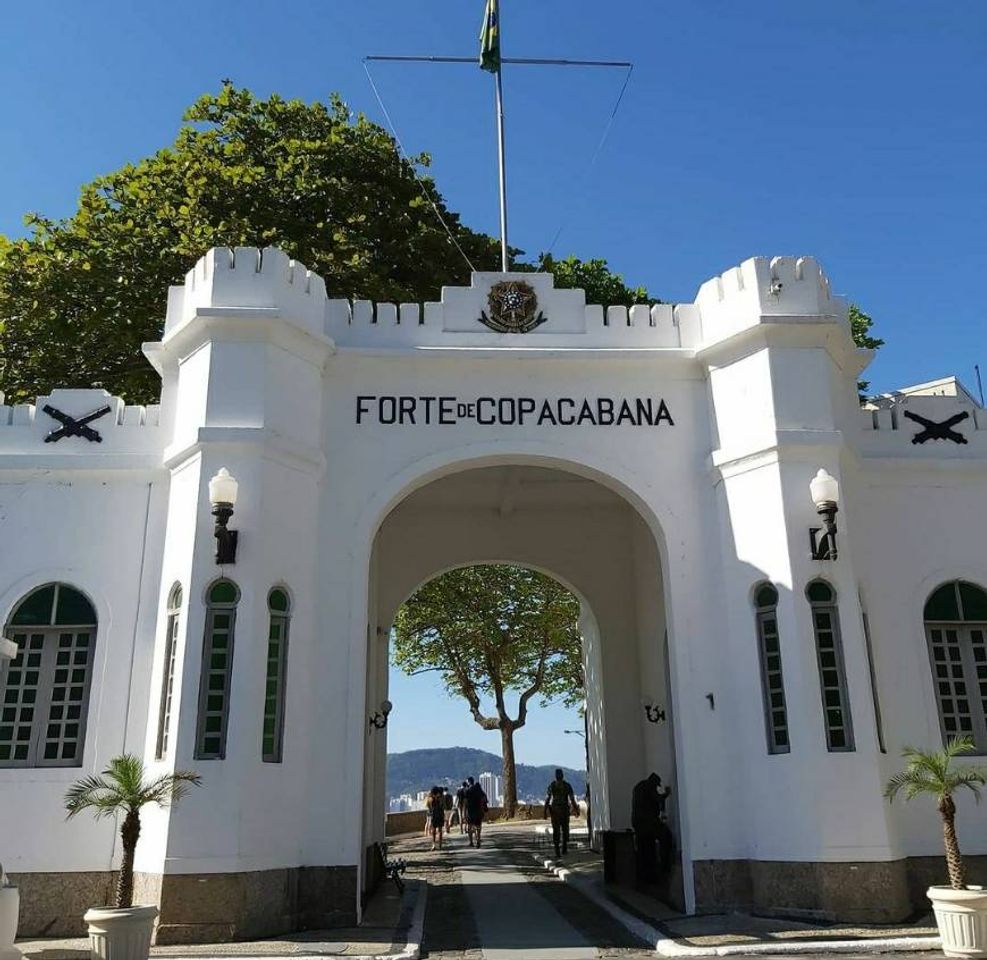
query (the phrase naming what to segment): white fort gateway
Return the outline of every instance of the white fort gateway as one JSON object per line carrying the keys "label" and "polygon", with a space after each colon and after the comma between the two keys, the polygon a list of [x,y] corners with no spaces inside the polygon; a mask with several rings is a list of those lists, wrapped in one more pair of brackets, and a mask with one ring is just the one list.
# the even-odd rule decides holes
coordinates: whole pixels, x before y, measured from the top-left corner
{"label": "white fort gateway", "polygon": [[[100,899],[119,857],[113,822],[64,822],[65,787],[125,750],[142,754],[152,773],[193,768],[205,785],[175,811],[147,810],[138,856],[138,901],[160,905],[159,942],[253,937],[354,921],[376,871],[370,851],[384,833],[386,729],[378,726],[387,691],[389,629],[399,605],[429,578],[458,565],[510,561],[549,573],[579,596],[587,683],[590,775],[596,831],[628,828],[632,785],[654,769],[673,786],[671,820],[681,857],[679,897],[687,911],[753,910],[867,921],[897,921],[922,905],[925,886],[943,876],[935,811],[886,803],[881,792],[904,744],[932,746],[954,732],[970,732],[987,752],[987,414],[952,378],[902,391],[862,410],[855,383],[869,356],[852,343],[845,306],[812,258],[752,259],[701,286],[695,304],[588,307],[580,290],[555,290],[550,274],[481,274],[423,307],[329,299],[322,280],[277,250],[211,250],[170,294],[163,338],[144,351],[163,379],[160,407],[133,407],[98,390],[57,390],[30,406],[0,407],[0,623],[19,651],[0,668],[0,859],[22,887],[22,935],[80,931],[83,910]],[[987,855],[987,835],[964,805],[958,826],[969,853]]]}

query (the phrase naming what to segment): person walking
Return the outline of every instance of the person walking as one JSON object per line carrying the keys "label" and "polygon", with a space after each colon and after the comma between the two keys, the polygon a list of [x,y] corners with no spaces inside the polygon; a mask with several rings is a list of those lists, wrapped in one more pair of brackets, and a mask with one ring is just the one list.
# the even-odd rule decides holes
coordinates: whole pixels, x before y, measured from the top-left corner
{"label": "person walking", "polygon": [[557,767],[554,780],[548,785],[544,808],[545,816],[551,818],[553,842],[556,859],[567,854],[570,829],[570,814],[578,816],[579,810],[572,787],[564,778],[564,771]]}
{"label": "person walking", "polygon": [[429,824],[432,841],[431,850],[435,851],[438,842],[438,849],[442,850],[442,844],[446,813],[442,789],[434,785],[427,801],[427,807],[429,815]]}
{"label": "person walking", "polygon": [[451,824],[454,808],[453,797],[446,786],[442,786],[442,798],[445,820],[445,829],[447,833],[451,832]]}
{"label": "person walking", "polygon": [[484,816],[488,808],[488,800],[481,786],[471,776],[467,778],[467,785],[464,795],[464,805],[470,846],[480,848],[482,841],[482,828]]}
{"label": "person walking", "polygon": [[455,793],[453,812],[449,822],[449,827],[450,831],[454,820],[458,821],[459,831],[461,834],[465,832],[464,811],[464,794],[467,783],[465,779]]}

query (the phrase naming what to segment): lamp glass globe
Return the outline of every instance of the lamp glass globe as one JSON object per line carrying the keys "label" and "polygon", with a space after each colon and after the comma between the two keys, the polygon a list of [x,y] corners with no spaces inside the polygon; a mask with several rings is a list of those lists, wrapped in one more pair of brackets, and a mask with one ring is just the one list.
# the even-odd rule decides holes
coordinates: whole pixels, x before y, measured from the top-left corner
{"label": "lamp glass globe", "polygon": [[839,485],[837,480],[824,469],[820,469],[810,483],[809,487],[811,499],[817,507],[824,503],[838,503],[839,497]]}
{"label": "lamp glass globe", "polygon": [[223,466],[209,482],[209,495],[210,503],[214,505],[222,503],[235,506],[238,492],[238,481]]}

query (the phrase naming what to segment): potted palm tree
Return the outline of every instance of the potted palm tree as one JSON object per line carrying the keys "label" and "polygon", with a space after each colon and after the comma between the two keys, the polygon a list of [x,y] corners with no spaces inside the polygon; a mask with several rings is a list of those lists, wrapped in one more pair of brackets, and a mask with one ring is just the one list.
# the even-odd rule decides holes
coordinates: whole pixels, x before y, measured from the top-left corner
{"label": "potted palm tree", "polygon": [[149,780],[145,779],[144,762],[137,756],[126,754],[112,759],[103,774],[85,777],[71,786],[64,797],[69,819],[83,811],[89,810],[98,818],[124,815],[121,827],[122,860],[117,881],[114,906],[91,908],[84,917],[89,929],[93,960],[144,960],[148,957],[153,926],[158,912],[156,906],[133,906],[134,872],[134,856],[141,829],[140,812],[145,805],[154,803],[163,808],[175,804],[194,786],[199,786],[202,780],[197,773],[177,771]]}
{"label": "potted palm tree", "polygon": [[964,865],[955,830],[956,805],[953,795],[962,788],[970,789],[978,803],[980,799],[980,787],[987,783],[987,771],[978,768],[954,765],[955,758],[974,749],[973,739],[967,736],[951,738],[943,750],[928,753],[908,746],[902,753],[907,766],[887,783],[885,795],[890,802],[902,790],[907,801],[922,795],[935,796],[942,821],[947,870],[949,886],[931,886],[926,893],[932,902],[945,955],[953,957],[987,957],[987,891],[981,886],[967,885]]}

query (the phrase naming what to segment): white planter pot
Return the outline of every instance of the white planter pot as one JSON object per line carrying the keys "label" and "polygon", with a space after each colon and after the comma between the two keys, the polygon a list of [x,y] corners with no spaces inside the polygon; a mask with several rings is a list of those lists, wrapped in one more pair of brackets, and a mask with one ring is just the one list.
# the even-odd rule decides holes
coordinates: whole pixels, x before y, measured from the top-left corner
{"label": "white planter pot", "polygon": [[14,947],[18,923],[19,907],[19,890],[15,887],[0,887],[0,960],[13,960],[20,957],[20,951]]}
{"label": "white planter pot", "polygon": [[84,919],[88,925],[92,960],[148,960],[154,923],[159,910],[154,906],[136,906],[128,908],[92,908],[85,914]]}
{"label": "white planter pot", "polygon": [[926,891],[932,903],[942,941],[942,949],[947,957],[978,958],[987,957],[987,888],[972,886],[959,891],[945,886],[933,886]]}

